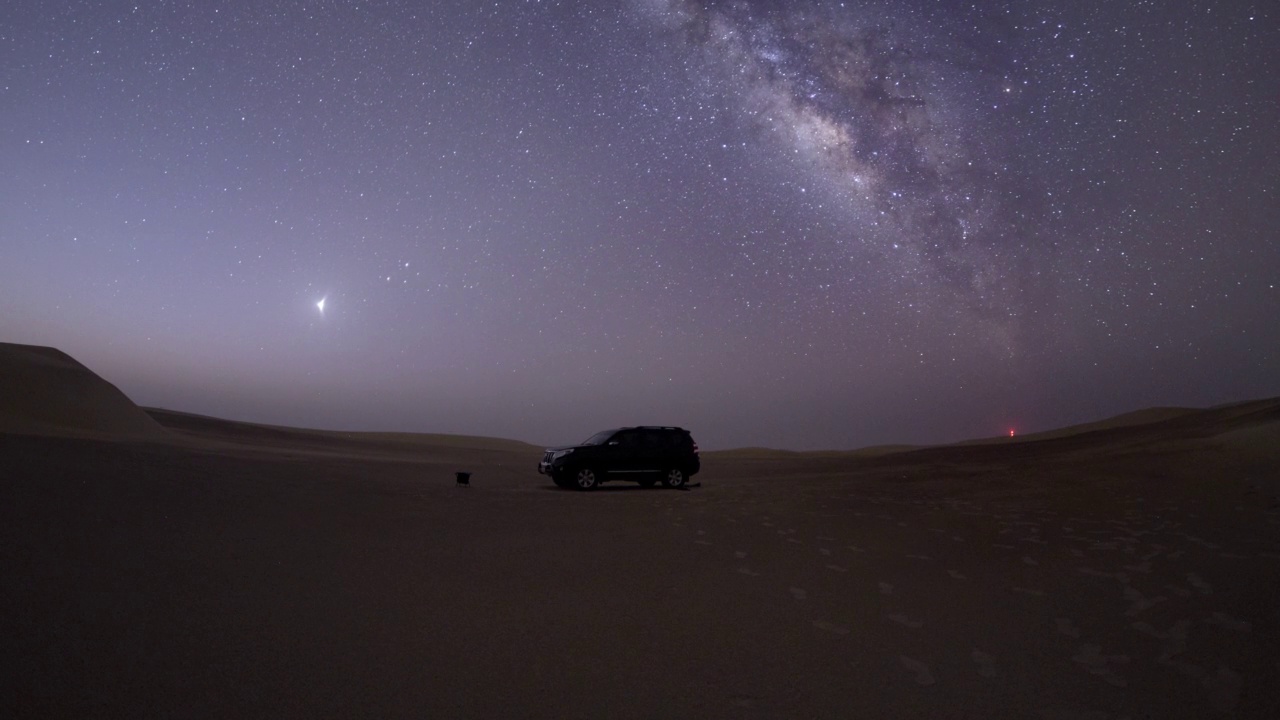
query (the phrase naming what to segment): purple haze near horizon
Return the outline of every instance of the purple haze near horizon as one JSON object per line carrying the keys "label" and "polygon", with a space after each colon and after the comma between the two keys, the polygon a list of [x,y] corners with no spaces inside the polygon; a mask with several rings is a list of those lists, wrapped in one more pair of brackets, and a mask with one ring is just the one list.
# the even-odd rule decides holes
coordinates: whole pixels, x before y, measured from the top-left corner
{"label": "purple haze near horizon", "polygon": [[944,441],[1040,430],[1155,405],[1208,405],[1280,394],[1280,21],[1275,3],[871,2],[365,2],[18,2],[0,20],[0,341],[56,345],[144,404],[236,419],[311,427],[484,434],[561,445],[622,424],[683,424],[706,449],[753,445],[803,449]]}

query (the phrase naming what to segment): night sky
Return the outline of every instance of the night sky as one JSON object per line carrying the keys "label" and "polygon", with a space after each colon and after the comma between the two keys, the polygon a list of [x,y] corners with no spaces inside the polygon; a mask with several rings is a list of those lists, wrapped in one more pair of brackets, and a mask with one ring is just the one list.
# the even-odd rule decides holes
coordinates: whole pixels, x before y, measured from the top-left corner
{"label": "night sky", "polygon": [[936,2],[431,1],[291,2],[252,0],[145,2],[11,0],[0,7],[0,340],[60,347],[143,404],[243,420],[321,428],[469,433],[564,445],[619,424],[682,424],[705,449],[752,445],[804,449],[947,441],[1045,429],[1156,405],[1211,405],[1280,394],[1280,8],[1273,2]]}

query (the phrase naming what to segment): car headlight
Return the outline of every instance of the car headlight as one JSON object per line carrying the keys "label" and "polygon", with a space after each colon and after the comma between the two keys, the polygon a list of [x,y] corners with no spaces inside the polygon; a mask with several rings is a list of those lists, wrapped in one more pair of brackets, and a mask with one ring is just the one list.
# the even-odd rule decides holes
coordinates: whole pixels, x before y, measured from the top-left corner
{"label": "car headlight", "polygon": [[555,451],[552,456],[552,462],[560,458],[568,455],[572,453],[574,449],[567,449],[563,450]]}

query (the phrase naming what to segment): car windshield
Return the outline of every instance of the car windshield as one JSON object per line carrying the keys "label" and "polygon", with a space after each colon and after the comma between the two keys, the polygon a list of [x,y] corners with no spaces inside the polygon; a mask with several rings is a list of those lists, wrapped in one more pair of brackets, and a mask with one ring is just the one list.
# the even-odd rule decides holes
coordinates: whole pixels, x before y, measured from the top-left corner
{"label": "car windshield", "polygon": [[603,444],[617,431],[613,430],[607,430],[596,433],[583,442],[582,445],[586,446]]}

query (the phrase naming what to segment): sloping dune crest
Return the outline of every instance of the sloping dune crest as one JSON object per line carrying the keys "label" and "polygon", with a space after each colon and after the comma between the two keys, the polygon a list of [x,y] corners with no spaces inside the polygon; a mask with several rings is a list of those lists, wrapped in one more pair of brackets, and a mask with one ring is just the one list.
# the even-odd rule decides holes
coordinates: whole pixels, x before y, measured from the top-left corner
{"label": "sloping dune crest", "polygon": [[132,438],[165,438],[169,433],[117,388],[62,351],[53,348],[5,343],[0,343],[0,424],[0,432],[26,434],[80,435]]}
{"label": "sloping dune crest", "polygon": [[1002,436],[969,440],[955,444],[958,445],[1007,444],[1011,442],[1023,442],[1054,439],[1111,429],[1154,424],[1186,416],[1198,412],[1197,408],[1171,407],[1153,407],[1122,414],[1097,421],[1023,435],[1012,438]]}
{"label": "sloping dune crest", "polygon": [[145,408],[146,413],[181,440],[195,443],[212,450],[234,452],[249,451],[292,454],[304,453],[355,458],[441,463],[468,469],[506,467],[519,468],[526,473],[535,467],[542,448],[519,441],[477,436],[417,433],[338,431],[287,427],[228,420],[156,408]]}

